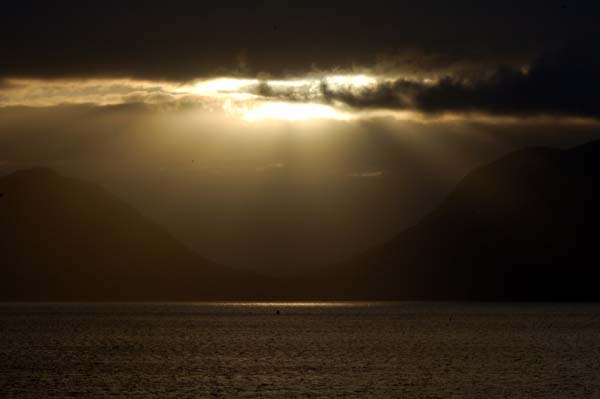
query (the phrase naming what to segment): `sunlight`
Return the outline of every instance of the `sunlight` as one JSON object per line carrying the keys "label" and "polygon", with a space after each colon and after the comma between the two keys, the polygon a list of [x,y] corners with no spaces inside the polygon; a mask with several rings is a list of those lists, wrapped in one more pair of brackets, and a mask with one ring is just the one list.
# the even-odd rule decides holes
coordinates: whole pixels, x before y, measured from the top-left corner
{"label": "sunlight", "polygon": [[254,108],[246,111],[242,117],[249,121],[255,121],[259,120],[272,119],[294,121],[300,121],[312,119],[324,119],[347,120],[351,118],[350,115],[336,110],[332,107],[320,104],[307,104],[297,103],[275,102],[268,102],[260,104]]}
{"label": "sunlight", "polygon": [[238,92],[245,87],[257,84],[259,81],[255,79],[220,78],[197,82],[190,86],[183,86],[174,91],[178,93],[186,93],[207,96],[213,96],[221,94],[228,94]]}
{"label": "sunlight", "polygon": [[393,305],[393,302],[379,302],[357,301],[265,301],[263,302],[259,301],[237,302],[231,301],[233,302],[214,302],[208,303],[202,302],[190,303],[190,305],[202,307],[211,306],[218,307],[241,308],[260,308],[276,310],[281,309],[291,311],[302,310],[302,308],[349,308],[364,308],[362,309],[381,307]]}
{"label": "sunlight", "polygon": [[[192,94],[204,96],[208,96],[229,95],[237,93],[247,93],[247,89],[251,86],[261,83],[259,79],[248,79],[228,78],[224,77],[209,80],[197,81],[190,85],[185,85],[178,88],[173,92],[180,94]],[[264,80],[263,82],[271,86],[296,88],[305,87],[313,87],[317,88],[322,81],[334,86],[361,87],[375,84],[378,80],[372,76],[364,75],[331,75],[319,78],[280,80]]]}
{"label": "sunlight", "polygon": [[302,79],[298,79],[296,80],[270,80],[266,81],[267,84],[271,86],[280,87],[298,87],[309,86],[315,84],[315,80]]}
{"label": "sunlight", "polygon": [[373,84],[377,83],[377,79],[371,76],[365,75],[333,75],[325,78],[324,80],[328,83],[333,85],[344,86],[357,86],[357,87],[373,85]]}

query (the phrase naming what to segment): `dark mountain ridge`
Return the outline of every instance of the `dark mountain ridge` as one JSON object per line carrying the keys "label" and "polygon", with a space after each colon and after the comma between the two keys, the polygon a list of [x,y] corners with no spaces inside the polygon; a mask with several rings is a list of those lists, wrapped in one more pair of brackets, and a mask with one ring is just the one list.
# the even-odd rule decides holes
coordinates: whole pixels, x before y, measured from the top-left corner
{"label": "dark mountain ridge", "polygon": [[50,170],[41,168],[19,171],[0,179],[0,263],[3,277],[0,283],[0,300],[264,300],[281,299],[414,300],[530,300],[583,301],[600,300],[600,251],[597,235],[600,228],[600,140],[571,149],[529,148],[512,153],[467,175],[439,207],[420,222],[386,243],[322,273],[283,281],[235,270],[210,262],[184,246],[159,227],[97,185],[59,176]]}
{"label": "dark mountain ridge", "polygon": [[415,226],[400,234],[389,242],[355,258],[337,269],[341,274],[341,289],[334,296],[375,299],[516,300],[600,300],[600,251],[598,236],[600,223],[600,140],[568,150],[544,148],[529,148],[512,153],[501,159],[479,168],[467,175],[439,207]]}
{"label": "dark mountain ridge", "polygon": [[137,211],[95,184],[59,176],[49,169],[37,168],[15,172],[0,179],[0,251],[0,263],[3,277],[0,281],[0,300],[211,300],[249,298],[269,298],[264,293],[273,291],[268,279],[249,273],[226,268],[201,257],[178,242],[165,230],[141,216]]}

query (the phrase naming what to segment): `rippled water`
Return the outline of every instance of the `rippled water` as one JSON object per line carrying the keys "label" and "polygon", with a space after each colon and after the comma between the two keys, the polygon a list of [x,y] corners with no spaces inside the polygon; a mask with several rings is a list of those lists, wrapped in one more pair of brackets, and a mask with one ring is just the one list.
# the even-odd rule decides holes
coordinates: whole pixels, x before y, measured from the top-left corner
{"label": "rippled water", "polygon": [[600,398],[600,305],[561,305],[414,303],[372,303],[236,304],[203,303],[193,304],[0,304],[0,397],[47,398],[85,397],[171,398],[232,397],[281,398],[285,397],[476,398]]}

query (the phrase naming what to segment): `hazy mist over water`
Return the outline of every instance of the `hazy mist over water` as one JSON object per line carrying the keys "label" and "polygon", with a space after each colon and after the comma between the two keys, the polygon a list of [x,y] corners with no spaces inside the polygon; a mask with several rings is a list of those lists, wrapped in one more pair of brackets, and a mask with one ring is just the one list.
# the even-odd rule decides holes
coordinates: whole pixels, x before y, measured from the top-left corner
{"label": "hazy mist over water", "polygon": [[5,398],[126,397],[131,398],[240,397],[302,397],[513,398],[597,398],[600,394],[600,304],[516,304],[407,303],[222,303],[102,304],[0,304],[0,391]]}

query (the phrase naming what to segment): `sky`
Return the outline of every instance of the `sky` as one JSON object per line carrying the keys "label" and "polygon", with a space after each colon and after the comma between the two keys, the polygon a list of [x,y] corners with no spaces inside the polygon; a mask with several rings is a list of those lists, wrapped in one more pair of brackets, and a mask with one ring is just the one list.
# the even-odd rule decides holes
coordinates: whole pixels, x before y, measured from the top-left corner
{"label": "sky", "polygon": [[563,148],[600,138],[600,55],[598,51],[600,4],[592,1],[425,1],[317,2],[154,2],[53,2],[6,1],[0,11],[0,174],[37,165],[49,166],[65,174],[99,182],[202,254],[224,264],[283,274],[336,263],[385,240],[413,224],[434,208],[464,175],[477,166],[522,147],[550,145]]}

